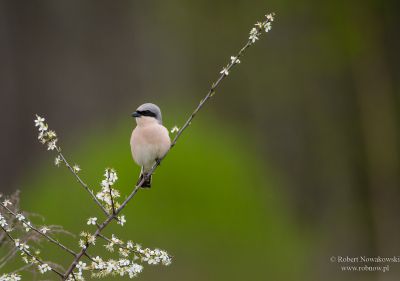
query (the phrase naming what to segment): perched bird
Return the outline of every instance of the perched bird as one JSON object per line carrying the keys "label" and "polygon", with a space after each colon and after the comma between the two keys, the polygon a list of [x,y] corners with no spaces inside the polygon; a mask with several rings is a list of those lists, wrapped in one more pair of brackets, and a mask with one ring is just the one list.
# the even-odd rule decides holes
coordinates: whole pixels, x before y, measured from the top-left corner
{"label": "perched bird", "polygon": [[[132,113],[132,117],[134,117],[137,125],[133,131],[131,137],[130,142],[132,155],[135,162],[142,167],[140,177],[138,183],[142,180],[144,176],[148,173],[156,161],[162,158],[169,149],[171,142],[168,131],[162,124],[162,117],[160,109],[157,105],[150,103],[145,103],[138,107],[136,111]],[[151,188],[151,174],[148,179],[144,181],[142,188]]]}

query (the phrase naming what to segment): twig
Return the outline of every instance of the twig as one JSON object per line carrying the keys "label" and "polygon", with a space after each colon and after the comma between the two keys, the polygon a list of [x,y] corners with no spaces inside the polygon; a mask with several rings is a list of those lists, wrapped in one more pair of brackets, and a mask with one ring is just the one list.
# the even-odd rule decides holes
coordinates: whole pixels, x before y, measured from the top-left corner
{"label": "twig", "polygon": [[115,214],[115,206],[113,197],[112,192],[112,188],[113,187],[109,186],[109,191],[111,203],[112,209],[112,213]]}
{"label": "twig", "polygon": [[[67,247],[45,233],[39,230],[31,224],[31,223],[24,219],[20,220],[28,227],[37,233],[44,237],[52,243],[56,245],[65,251],[69,253],[75,257],[76,255],[76,253],[72,250]],[[15,217],[16,217],[17,214],[13,212],[13,211],[3,204],[1,202],[1,207],[5,208],[9,213]]]}
{"label": "twig", "polygon": [[[19,249],[23,252],[28,256],[33,259],[35,260],[42,265],[46,263],[42,261],[42,260],[34,256],[24,249]],[[0,228],[5,232],[6,232],[7,237],[15,244],[16,241],[15,240],[6,230],[3,226],[0,225]],[[63,274],[55,269],[51,267],[51,271],[52,271],[58,275],[62,278],[63,276]]]}
{"label": "twig", "polygon": [[79,176],[74,169],[69,163],[66,159],[62,153],[60,148],[58,147],[56,147],[58,154],[67,167],[86,191],[90,194],[92,198],[98,206],[99,206],[106,216],[109,216],[109,214],[102,204],[99,201],[93,192],[88,186]]}

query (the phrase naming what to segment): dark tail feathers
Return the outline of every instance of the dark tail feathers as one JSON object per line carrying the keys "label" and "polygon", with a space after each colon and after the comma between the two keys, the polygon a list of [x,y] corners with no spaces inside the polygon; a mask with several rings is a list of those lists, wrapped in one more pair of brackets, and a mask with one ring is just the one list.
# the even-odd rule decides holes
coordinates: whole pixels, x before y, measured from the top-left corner
{"label": "dark tail feathers", "polygon": [[[143,183],[141,186],[141,188],[151,188],[151,184],[152,176],[151,174]],[[140,184],[140,183],[142,180],[144,176],[144,175],[145,174],[141,173],[137,183],[137,185]]]}

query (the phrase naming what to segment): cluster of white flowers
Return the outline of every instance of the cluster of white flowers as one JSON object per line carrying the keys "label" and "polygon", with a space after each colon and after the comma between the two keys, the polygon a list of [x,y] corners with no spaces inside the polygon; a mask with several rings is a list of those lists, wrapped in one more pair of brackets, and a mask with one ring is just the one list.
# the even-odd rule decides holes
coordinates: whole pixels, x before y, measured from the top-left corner
{"label": "cluster of white flowers", "polygon": [[87,268],[86,263],[85,263],[81,261],[80,260],[76,267],[77,271],[74,273],[75,277],[74,281],[75,280],[77,280],[81,281],[85,280],[83,276],[83,271],[88,269]]}
{"label": "cluster of white flowers", "polygon": [[[111,212],[115,211],[120,205],[115,199],[120,197],[120,194],[118,190],[113,187],[118,178],[116,171],[112,169],[107,168],[104,174],[104,178],[101,183],[102,190],[96,194],[97,198],[104,203],[106,210],[110,211]],[[125,218],[123,218],[123,222],[122,225],[126,222]],[[120,217],[119,217],[120,221],[122,218]],[[113,209],[114,206],[114,210]]]}
{"label": "cluster of white flowers", "polygon": [[139,244],[136,247],[137,254],[138,252],[141,257],[142,261],[146,262],[151,265],[151,264],[155,265],[160,263],[166,266],[170,265],[172,261],[171,257],[169,256],[167,252],[163,251],[164,250],[156,249],[152,250],[148,248],[144,249],[141,249]]}
{"label": "cluster of white flowers", "polygon": [[[271,24],[274,20],[274,15],[273,13],[265,15],[266,19],[262,22],[257,22],[254,27],[250,30],[249,37],[248,46],[256,42],[262,34],[262,31],[269,32],[271,29]],[[231,56],[231,62],[220,71],[220,73],[224,76],[228,76],[230,71],[231,67],[241,62],[239,58],[240,54],[237,56]]]}
{"label": "cluster of white flowers", "polygon": [[36,118],[34,121],[36,127],[38,127],[39,134],[38,137],[39,141],[43,144],[47,144],[47,149],[49,150],[53,150],[57,148],[57,141],[58,141],[56,133],[53,131],[48,129],[48,124],[45,123],[45,119],[37,115],[36,114]]}
{"label": "cluster of white flowers", "polygon": [[143,266],[136,263],[127,259],[123,259],[115,260],[110,259],[106,261],[101,258],[97,256],[92,263],[90,267],[94,272],[92,275],[95,277],[104,277],[110,275],[115,275],[117,274],[121,276],[128,276],[129,278],[133,278],[137,276],[137,274],[141,273],[143,269]]}
{"label": "cluster of white flowers", "polygon": [[112,233],[112,238],[110,239],[108,244],[104,245],[107,250],[111,252],[115,251],[114,250],[114,245],[122,245],[124,244],[123,241],[118,238],[113,234]]}
{"label": "cluster of white flowers", "polygon": [[21,276],[18,274],[4,274],[0,276],[0,281],[17,281],[21,280]]}
{"label": "cluster of white flowers", "polygon": [[77,264],[76,269],[73,274],[66,280],[69,281],[76,280],[81,281],[85,280],[83,276],[83,271],[89,271],[92,273],[92,277],[100,278],[112,275],[127,276],[130,278],[133,278],[137,276],[137,274],[141,273],[143,269],[143,266],[126,259],[112,260],[114,259],[104,260],[98,256],[93,259],[92,264],[88,265],[81,261]]}
{"label": "cluster of white flowers", "polygon": [[87,232],[83,231],[80,234],[80,236],[84,239],[80,239],[79,242],[79,246],[82,248],[86,248],[86,245],[89,244],[95,245],[96,241],[96,236],[93,235]]}
{"label": "cluster of white flowers", "polygon": [[119,239],[113,234],[111,239],[110,239],[108,244],[105,245],[106,249],[110,251],[114,251],[114,244],[119,248],[119,252],[120,256],[125,258],[132,254],[134,255],[134,259],[141,259],[142,262],[146,262],[149,264],[162,264],[167,266],[171,264],[172,259],[167,252],[159,249],[154,249],[154,250],[147,248],[143,249],[140,244],[135,244],[131,241],[129,241],[125,244],[122,240]]}
{"label": "cluster of white flowers", "polygon": [[257,22],[254,27],[250,30],[249,37],[249,39],[252,44],[259,39],[259,36],[262,35],[262,31],[268,32],[272,29],[271,22],[275,21],[274,20],[274,15],[272,12],[271,14],[267,14],[265,17],[267,18],[262,22]]}
{"label": "cluster of white flowers", "polygon": [[[110,239],[103,236],[100,236],[108,242],[108,243],[104,245],[107,250],[113,252],[117,246],[120,259],[110,259],[106,260],[98,256],[94,258],[90,265],[80,262],[77,266],[74,275],[75,279],[80,281],[84,280],[83,271],[88,271],[92,273],[92,277],[105,277],[111,275],[127,276],[130,278],[134,278],[143,270],[143,266],[137,263],[137,260],[153,265],[162,264],[167,266],[171,264],[171,258],[165,251],[158,249],[153,250],[148,248],[143,249],[140,244],[135,244],[130,240],[126,244],[113,233]],[[93,235],[82,231],[81,236],[85,237],[85,241],[95,238],[88,238]],[[68,280],[74,280],[72,276]],[[93,217],[88,220],[92,221]],[[84,243],[82,239],[80,243]]]}

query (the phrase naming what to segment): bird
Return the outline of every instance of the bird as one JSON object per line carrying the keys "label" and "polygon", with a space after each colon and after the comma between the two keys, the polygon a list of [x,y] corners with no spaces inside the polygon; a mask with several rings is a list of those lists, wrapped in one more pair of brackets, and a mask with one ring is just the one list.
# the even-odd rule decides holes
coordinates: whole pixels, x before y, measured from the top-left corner
{"label": "bird", "polygon": [[[137,185],[141,182],[143,178],[147,176],[153,165],[163,157],[168,151],[171,145],[171,141],[169,135],[169,131],[162,125],[162,117],[160,108],[156,105],[152,103],[144,103],[137,108],[132,114],[136,122],[136,127],[133,129],[130,141],[131,151],[133,159],[141,168],[140,176]],[[140,187],[145,188],[151,188],[151,176],[150,174]]]}

